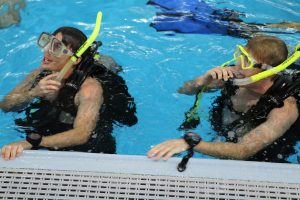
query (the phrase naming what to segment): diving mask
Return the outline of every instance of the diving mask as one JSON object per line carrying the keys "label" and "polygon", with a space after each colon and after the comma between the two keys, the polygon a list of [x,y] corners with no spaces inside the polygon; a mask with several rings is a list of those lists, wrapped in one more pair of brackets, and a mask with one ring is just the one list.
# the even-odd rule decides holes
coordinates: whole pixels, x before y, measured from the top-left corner
{"label": "diving mask", "polygon": [[73,54],[73,52],[68,49],[63,43],[52,35],[48,33],[44,32],[39,36],[38,42],[37,42],[39,47],[44,48],[48,47],[49,45],[48,50],[50,54],[56,57],[60,57],[63,55],[67,55],[72,56]]}
{"label": "diving mask", "polygon": [[241,45],[237,45],[237,48],[234,54],[233,55],[233,59],[230,60],[226,62],[221,65],[222,67],[230,65],[232,62],[236,62],[238,64],[235,64],[239,66],[244,70],[246,70],[256,68],[268,69],[272,67],[272,66],[266,64],[260,63],[258,63],[255,59],[251,57],[248,53]]}

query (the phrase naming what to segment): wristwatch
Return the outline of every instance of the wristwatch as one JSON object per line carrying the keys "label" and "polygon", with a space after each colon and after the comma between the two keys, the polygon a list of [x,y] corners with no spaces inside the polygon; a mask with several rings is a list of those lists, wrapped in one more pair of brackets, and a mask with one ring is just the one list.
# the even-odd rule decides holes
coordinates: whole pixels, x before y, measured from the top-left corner
{"label": "wristwatch", "polygon": [[26,137],[26,141],[30,143],[32,146],[31,150],[32,149],[34,150],[38,149],[39,146],[42,140],[42,135],[37,133],[28,133]]}
{"label": "wristwatch", "polygon": [[186,168],[188,162],[191,157],[193,157],[194,152],[193,148],[198,144],[200,143],[202,139],[201,138],[198,134],[192,132],[188,132],[184,134],[183,138],[187,144],[188,144],[190,148],[186,151],[188,151],[187,155],[184,156],[179,164],[178,163],[177,169],[179,172],[183,172]]}
{"label": "wristwatch", "polygon": [[189,145],[190,149],[192,149],[201,142],[202,138],[197,134],[192,132],[188,132],[184,134],[183,138],[188,145]]}

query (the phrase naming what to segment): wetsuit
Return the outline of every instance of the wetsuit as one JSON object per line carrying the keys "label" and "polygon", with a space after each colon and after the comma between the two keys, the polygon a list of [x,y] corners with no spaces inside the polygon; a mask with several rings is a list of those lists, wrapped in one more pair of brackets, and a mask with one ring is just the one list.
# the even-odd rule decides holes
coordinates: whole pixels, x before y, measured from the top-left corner
{"label": "wetsuit", "polygon": [[[300,101],[299,96],[300,80],[299,78],[284,76],[277,76],[272,86],[259,100],[256,105],[252,106],[248,111],[244,113],[238,112],[233,109],[230,97],[235,94],[237,87],[227,84],[222,91],[221,96],[216,99],[213,105],[213,109],[211,111],[211,119],[213,127],[218,133],[223,134],[228,142],[237,142],[238,138],[241,137],[262,123],[265,122],[270,111],[275,108],[283,106],[283,101],[290,96],[293,96],[297,99],[298,113],[300,109]],[[288,162],[286,159],[292,154],[296,153],[294,147],[297,141],[300,141],[300,119],[299,116],[297,120],[285,134],[274,142],[251,157],[247,160],[259,161],[280,162]]]}
{"label": "wetsuit", "polygon": [[[101,84],[103,91],[104,101],[99,112],[100,116],[95,129],[93,131],[87,143],[80,145],[59,149],[60,151],[71,150],[76,151],[100,153],[115,153],[116,149],[116,143],[114,137],[112,136],[113,124],[131,126],[137,123],[137,118],[135,115],[136,109],[134,100],[128,92],[128,89],[123,78],[109,70],[103,65],[94,63],[93,59],[87,59],[80,64],[71,76],[66,81],[65,85],[61,88],[55,101],[51,102],[40,98],[36,99],[26,108],[18,112],[25,112],[25,118],[15,120],[16,124],[20,127],[19,129],[28,133],[31,132],[36,132],[46,136],[53,135],[73,128],[73,123],[77,113],[77,107],[74,103],[75,96],[84,80],[88,77],[96,78]],[[44,77],[51,72],[44,71],[39,75],[38,75],[32,88]]]}

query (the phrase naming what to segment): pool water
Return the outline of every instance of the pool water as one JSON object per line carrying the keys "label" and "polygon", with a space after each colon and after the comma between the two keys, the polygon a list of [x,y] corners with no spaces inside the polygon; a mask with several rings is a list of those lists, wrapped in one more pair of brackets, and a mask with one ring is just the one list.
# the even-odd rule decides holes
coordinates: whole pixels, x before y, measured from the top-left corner
{"label": "pool water", "polygon": [[[116,137],[118,154],[143,155],[154,145],[167,139],[180,137],[184,132],[176,130],[184,119],[184,114],[193,104],[195,97],[178,94],[176,91],[184,82],[204,73],[205,71],[230,59],[236,44],[246,44],[246,39],[214,34],[171,34],[164,32],[158,32],[153,28],[149,26],[155,15],[159,11],[156,7],[148,5],[146,0],[116,0],[110,1],[88,0],[70,0],[66,1],[54,0],[27,0],[25,9],[21,11],[22,20],[19,24],[0,30],[0,41],[1,45],[0,56],[0,96],[5,95],[32,70],[39,66],[43,54],[36,44],[37,38],[41,32],[52,32],[59,26],[74,26],[84,31],[86,35],[90,35],[94,26],[96,14],[99,10],[103,12],[103,16],[100,34],[98,39],[104,43],[99,52],[113,57],[125,70],[120,74],[126,80],[130,93],[134,96],[137,106],[138,124],[132,127],[116,127],[113,133]],[[246,13],[245,21],[261,23],[268,22],[272,23],[286,21],[300,21],[300,2],[296,0],[259,0],[248,1],[240,0],[230,0],[226,1],[206,0],[213,7],[222,8],[226,7]],[[220,140],[211,129],[208,119],[208,111],[211,103],[217,94],[204,94],[201,104],[201,124],[195,130],[206,140]],[[0,131],[0,146],[19,139],[23,136],[14,130],[13,118],[18,114],[5,113],[1,112],[0,117],[1,122]],[[287,35],[276,34],[292,47],[300,42],[299,33]],[[296,156],[289,159],[296,164]],[[210,158],[198,153],[197,157]]]}

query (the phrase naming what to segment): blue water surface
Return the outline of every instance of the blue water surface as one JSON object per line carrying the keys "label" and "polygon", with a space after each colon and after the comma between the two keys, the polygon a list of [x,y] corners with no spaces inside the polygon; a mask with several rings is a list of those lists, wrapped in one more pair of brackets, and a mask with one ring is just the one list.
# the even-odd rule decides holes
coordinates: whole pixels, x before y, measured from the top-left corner
{"label": "blue water surface", "polygon": [[[103,17],[101,31],[98,39],[104,43],[99,52],[111,56],[125,69],[121,74],[126,80],[130,92],[135,98],[137,104],[138,124],[132,127],[115,127],[114,132],[117,142],[117,154],[144,155],[154,145],[167,139],[180,137],[183,133],[177,130],[184,118],[184,114],[192,105],[194,101],[194,96],[179,95],[176,91],[184,82],[204,73],[208,69],[230,59],[236,44],[246,44],[245,39],[213,34],[206,35],[194,34],[168,34],[164,32],[157,32],[149,26],[155,15],[159,10],[152,6],[147,5],[145,0],[111,0],[107,1],[91,0],[27,0],[25,9],[21,11],[22,20],[19,24],[0,30],[0,93],[1,97],[6,94],[13,88],[32,70],[39,66],[43,54],[36,44],[37,38],[41,32],[52,32],[59,26],[73,26],[83,30],[88,36],[92,32],[97,11],[103,11]],[[245,21],[261,23],[267,22],[300,21],[300,2],[296,0],[254,0],[250,1],[240,0],[230,0],[226,1],[206,0],[210,5],[217,8],[228,8],[244,12],[246,16]],[[204,140],[220,140],[211,129],[208,119],[208,111],[212,101],[217,94],[205,94],[201,103],[201,124],[195,131],[201,134]],[[0,128],[0,147],[9,142],[22,139],[22,135],[15,131],[13,120],[17,114],[5,113],[0,112],[1,123]],[[300,42],[299,33],[290,35],[278,34],[290,47]],[[208,157],[198,153],[196,157]],[[295,157],[291,157],[291,161],[296,162]]]}

